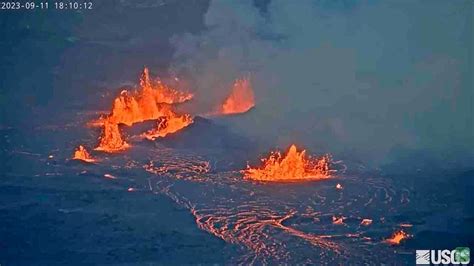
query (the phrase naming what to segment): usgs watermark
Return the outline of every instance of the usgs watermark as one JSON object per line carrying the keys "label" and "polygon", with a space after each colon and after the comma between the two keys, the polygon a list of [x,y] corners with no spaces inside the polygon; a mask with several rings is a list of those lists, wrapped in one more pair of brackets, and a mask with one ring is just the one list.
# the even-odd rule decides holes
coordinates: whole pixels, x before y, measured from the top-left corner
{"label": "usgs watermark", "polygon": [[469,264],[470,260],[470,249],[467,247],[458,247],[453,250],[416,250],[416,265],[428,265],[432,264],[435,265],[439,264],[443,265],[450,264],[457,265],[459,264],[464,265]]}

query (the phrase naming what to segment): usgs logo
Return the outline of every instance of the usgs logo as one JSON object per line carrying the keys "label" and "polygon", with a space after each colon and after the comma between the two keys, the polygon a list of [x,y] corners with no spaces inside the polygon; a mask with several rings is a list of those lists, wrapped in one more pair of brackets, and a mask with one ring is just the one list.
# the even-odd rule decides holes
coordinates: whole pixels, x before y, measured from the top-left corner
{"label": "usgs logo", "polygon": [[443,264],[451,264],[456,265],[460,264],[464,265],[470,263],[470,251],[468,247],[458,247],[453,250],[416,250],[416,265]]}

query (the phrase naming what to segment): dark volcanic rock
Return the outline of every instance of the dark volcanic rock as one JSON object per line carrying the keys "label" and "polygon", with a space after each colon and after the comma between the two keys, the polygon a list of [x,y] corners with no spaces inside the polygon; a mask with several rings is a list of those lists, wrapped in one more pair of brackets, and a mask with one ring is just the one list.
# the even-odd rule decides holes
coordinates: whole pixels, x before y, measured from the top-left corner
{"label": "dark volcanic rock", "polygon": [[252,146],[252,142],[248,139],[242,136],[240,136],[232,132],[226,126],[219,125],[208,119],[197,116],[194,120],[194,123],[183,129],[162,139],[158,139],[158,141],[166,146],[177,148],[204,149],[224,149],[232,152],[249,150]]}
{"label": "dark volcanic rock", "polygon": [[194,123],[183,129],[173,134],[168,135],[164,138],[159,138],[155,140],[155,144],[160,144],[170,148],[179,149],[185,149],[205,156],[216,165],[219,170],[230,170],[243,169],[246,165],[247,161],[257,156],[256,142],[232,132],[228,127],[217,124],[211,120],[197,116],[194,120]]}

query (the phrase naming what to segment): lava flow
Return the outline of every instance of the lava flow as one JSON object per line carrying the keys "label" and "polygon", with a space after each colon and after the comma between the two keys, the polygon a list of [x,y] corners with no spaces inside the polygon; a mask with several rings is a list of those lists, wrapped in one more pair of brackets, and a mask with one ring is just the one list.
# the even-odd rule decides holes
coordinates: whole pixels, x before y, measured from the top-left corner
{"label": "lava flow", "polygon": [[408,234],[402,230],[395,232],[391,237],[385,240],[385,242],[391,245],[398,245],[404,240],[411,237],[412,236]]}
{"label": "lava flow", "polygon": [[109,119],[104,121],[103,128],[102,136],[100,137],[99,146],[94,150],[109,152],[117,152],[125,149],[129,147],[129,144],[122,139],[121,133],[118,124],[113,121],[109,121]]}
{"label": "lava flow", "polygon": [[311,180],[317,180],[331,178],[330,162],[330,158],[328,155],[314,159],[306,157],[305,151],[298,152],[296,146],[292,145],[286,155],[282,156],[279,152],[272,153],[267,159],[262,159],[263,166],[259,168],[252,168],[248,165],[246,170],[243,170],[244,178],[253,180],[264,181],[288,181]]}
{"label": "lava flow", "polygon": [[255,106],[254,95],[252,87],[249,79],[247,77],[242,79],[238,79],[234,82],[232,90],[230,94],[226,99],[220,108],[220,113],[225,114],[231,114],[244,113],[248,111]]}
{"label": "lava flow", "polygon": [[86,162],[91,163],[96,161],[89,153],[85,148],[84,146],[80,145],[77,148],[74,153],[73,160],[80,160]]}
{"label": "lava flow", "polygon": [[193,119],[189,114],[181,115],[177,115],[173,113],[173,114],[169,116],[165,116],[159,119],[156,128],[150,130],[143,134],[144,137],[150,140],[154,140],[159,137],[164,137],[169,134],[174,133],[184,128],[193,123]]}

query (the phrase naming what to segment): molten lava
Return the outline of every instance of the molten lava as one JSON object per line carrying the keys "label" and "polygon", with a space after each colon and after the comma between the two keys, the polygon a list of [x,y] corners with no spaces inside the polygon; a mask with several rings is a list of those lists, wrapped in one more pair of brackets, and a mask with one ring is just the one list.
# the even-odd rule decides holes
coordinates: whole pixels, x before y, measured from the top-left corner
{"label": "molten lava", "polygon": [[296,146],[292,145],[286,154],[283,157],[279,152],[273,153],[266,159],[262,159],[263,166],[259,168],[252,168],[248,165],[246,170],[243,170],[244,178],[261,181],[287,181],[310,180],[317,180],[331,178],[330,162],[330,158],[328,155],[314,159],[306,157],[305,151],[298,152]]}
{"label": "molten lava", "polygon": [[169,115],[173,113],[170,105],[166,104],[160,104],[155,101],[152,95],[147,92],[143,92],[142,96],[138,98],[127,91],[123,90],[120,95],[120,96],[115,99],[112,108],[112,112],[108,118],[119,124],[121,123],[130,126],[136,123],[159,118],[160,117]]}
{"label": "molten lava", "polygon": [[124,124],[130,126],[136,123],[159,118],[165,116],[169,116],[174,114],[171,105],[185,102],[193,98],[193,94],[178,91],[167,86],[158,79],[153,82],[150,78],[148,69],[144,68],[140,81],[139,89],[135,91],[131,92],[123,90],[118,97],[114,100],[111,113],[109,115],[91,123],[91,125],[102,125],[106,119],[117,124]]}
{"label": "molten lava", "polygon": [[231,114],[244,113],[251,109],[251,108],[255,106],[254,95],[252,87],[249,78],[245,78],[243,79],[238,79],[234,82],[232,90],[230,94],[224,102],[220,108],[220,113],[225,114]]}
{"label": "molten lava", "polygon": [[140,86],[142,90],[143,94],[148,94],[153,96],[156,103],[160,103],[173,104],[182,103],[188,101],[192,99],[194,95],[190,93],[184,92],[179,91],[169,87],[162,83],[160,79],[156,79],[154,82],[150,80],[148,68],[145,67],[141,76],[140,81]]}
{"label": "molten lava", "polygon": [[75,160],[80,160],[86,162],[91,163],[96,161],[82,145],[78,145],[80,146],[75,150],[73,158]]}
{"label": "molten lava", "polygon": [[173,109],[172,105],[184,102],[190,100],[193,96],[193,94],[178,91],[171,88],[162,83],[159,79],[152,81],[150,78],[148,69],[145,67],[141,76],[138,90],[131,92],[123,90],[118,97],[114,99],[112,109],[109,115],[100,118],[90,124],[94,126],[103,126],[104,129],[97,150],[109,152],[116,152],[130,147],[122,138],[118,125],[123,124],[130,126],[136,123],[150,120],[159,119],[158,128],[149,131],[143,135],[150,139],[154,139],[158,137],[163,137],[168,134],[173,133],[193,123],[193,118],[189,115],[178,115]]}
{"label": "molten lava", "polygon": [[119,128],[118,124],[108,119],[104,121],[103,128],[102,136],[100,138],[99,144],[96,150],[107,152],[115,152],[123,150],[129,147],[129,145],[122,138]]}
{"label": "molten lava", "polygon": [[398,230],[400,231],[397,231],[389,238],[384,241],[387,243],[393,245],[398,245],[404,240],[411,237],[412,236],[408,234],[402,230]]}
{"label": "molten lava", "polygon": [[163,117],[159,119],[158,123],[156,128],[150,130],[143,134],[144,137],[150,140],[154,140],[159,137],[164,137],[169,134],[174,133],[184,128],[193,123],[193,119],[190,115],[184,114],[186,115],[178,115],[174,114],[172,115]]}
{"label": "molten lava", "polygon": [[104,178],[105,177],[109,179],[116,179],[118,178],[110,174],[104,174]]}
{"label": "molten lava", "polygon": [[332,219],[332,223],[336,225],[343,225],[344,223],[344,219],[347,218],[342,216],[340,217],[333,216]]}

